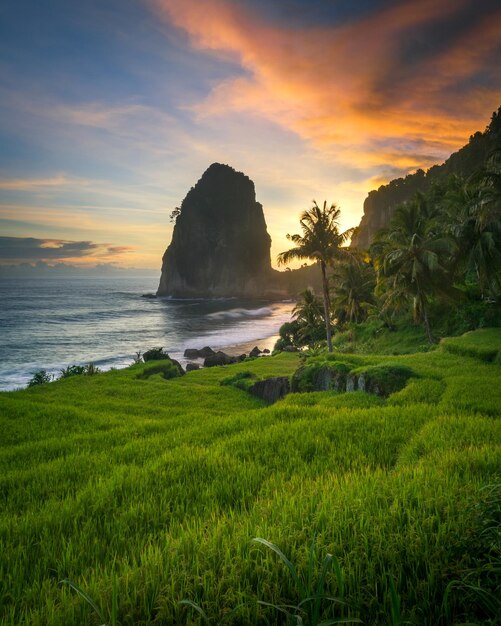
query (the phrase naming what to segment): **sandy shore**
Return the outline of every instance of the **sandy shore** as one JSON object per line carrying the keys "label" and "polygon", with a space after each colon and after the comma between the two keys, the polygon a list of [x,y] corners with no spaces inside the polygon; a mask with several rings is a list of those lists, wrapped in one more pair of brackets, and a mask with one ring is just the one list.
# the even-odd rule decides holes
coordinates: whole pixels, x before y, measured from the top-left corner
{"label": "sandy shore", "polygon": [[[220,350],[231,356],[238,356],[245,353],[245,354],[249,355],[250,351],[256,346],[262,351],[267,348],[271,353],[276,342],[279,338],[278,334],[249,342],[237,343],[230,346],[219,347],[216,345],[209,345],[216,352]],[[204,359],[199,358],[197,359],[189,359],[183,356],[179,356],[178,359],[181,364],[185,367],[188,362],[199,363],[197,364],[202,365]],[[201,345],[197,349],[201,349],[205,346]]]}

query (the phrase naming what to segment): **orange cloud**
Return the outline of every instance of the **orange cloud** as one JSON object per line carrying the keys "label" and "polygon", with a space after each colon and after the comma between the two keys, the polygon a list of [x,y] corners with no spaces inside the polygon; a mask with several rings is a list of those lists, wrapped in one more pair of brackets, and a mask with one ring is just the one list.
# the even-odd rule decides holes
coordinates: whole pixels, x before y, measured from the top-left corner
{"label": "orange cloud", "polygon": [[206,99],[191,108],[201,118],[237,112],[262,116],[294,132],[333,159],[363,169],[391,164],[409,170],[438,162],[459,147],[501,101],[501,88],[495,88],[495,82],[468,90],[463,84],[487,68],[491,74],[501,78],[501,65],[492,62],[501,30],[501,10],[472,21],[444,47],[419,56],[410,43],[430,26],[440,24],[444,27],[467,6],[466,0],[408,0],[397,3],[357,21],[337,26],[320,26],[299,30],[269,24],[263,16],[239,3],[222,0],[212,0],[210,11],[200,0],[152,0],[157,11],[170,23],[187,33],[192,46],[220,57],[238,61],[246,74],[216,84]]}

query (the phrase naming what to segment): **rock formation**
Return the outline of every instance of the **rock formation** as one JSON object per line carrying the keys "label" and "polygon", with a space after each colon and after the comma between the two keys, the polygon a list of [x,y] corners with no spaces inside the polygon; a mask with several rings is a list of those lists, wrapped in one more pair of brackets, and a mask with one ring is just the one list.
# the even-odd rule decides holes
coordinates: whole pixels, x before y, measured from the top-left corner
{"label": "rock formation", "polygon": [[174,228],[172,240],[163,257],[162,273],[157,295],[181,297],[215,297],[226,296],[263,297],[273,275],[270,257],[271,238],[268,233],[261,204],[256,201],[254,183],[245,175],[226,165],[215,163],[209,167],[183,200]]}

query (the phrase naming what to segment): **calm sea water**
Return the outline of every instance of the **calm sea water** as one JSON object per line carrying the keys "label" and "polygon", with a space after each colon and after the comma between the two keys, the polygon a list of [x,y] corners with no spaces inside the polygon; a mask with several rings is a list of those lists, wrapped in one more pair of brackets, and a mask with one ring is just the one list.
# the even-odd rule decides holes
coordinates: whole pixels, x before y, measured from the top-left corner
{"label": "calm sea water", "polygon": [[156,292],[159,277],[121,278],[0,279],[0,391],[24,387],[36,370],[43,369],[55,374],[68,365],[94,363],[103,369],[129,366],[136,351],[158,346],[164,347],[173,357],[182,360],[182,353],[186,347],[199,348],[208,345],[216,349],[243,344],[276,335],[281,324],[290,319],[291,303],[254,302],[231,299],[205,300],[175,300],[142,298],[142,294]]}

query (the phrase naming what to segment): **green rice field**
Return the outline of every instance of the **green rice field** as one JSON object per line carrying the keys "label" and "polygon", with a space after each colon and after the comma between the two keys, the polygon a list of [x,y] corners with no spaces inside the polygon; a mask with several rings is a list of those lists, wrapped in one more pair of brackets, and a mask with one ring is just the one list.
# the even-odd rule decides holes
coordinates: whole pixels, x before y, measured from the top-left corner
{"label": "green rice field", "polygon": [[[403,389],[385,399],[358,391],[350,393],[322,392],[291,394],[271,407],[242,390],[218,382],[236,372],[249,370],[261,377],[292,375],[299,365],[299,355],[285,353],[235,365],[201,370],[166,381],[159,373],[141,379],[145,364],[94,376],[77,376],[25,390],[0,394],[0,622],[1,626],[199,624],[328,624],[357,619],[368,625],[500,624],[501,392],[501,330],[490,328],[445,341],[434,351],[397,356],[340,354],[337,360],[350,359],[360,365],[407,364],[415,374]],[[298,580],[273,548],[252,540],[258,537],[273,543],[290,559]],[[81,595],[62,580],[70,580],[87,594],[101,614]]]}

